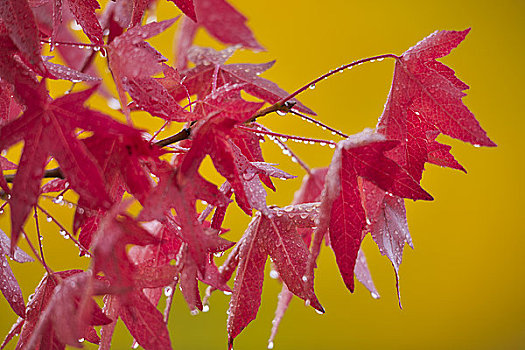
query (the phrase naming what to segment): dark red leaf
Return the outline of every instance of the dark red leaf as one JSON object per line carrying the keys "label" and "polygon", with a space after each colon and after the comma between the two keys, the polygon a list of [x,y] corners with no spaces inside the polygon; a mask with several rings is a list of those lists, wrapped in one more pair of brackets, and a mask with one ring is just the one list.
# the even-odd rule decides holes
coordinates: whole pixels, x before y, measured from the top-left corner
{"label": "dark red leaf", "polygon": [[138,343],[146,350],[153,350],[172,349],[168,331],[162,315],[154,305],[153,306],[142,292],[133,292],[128,297],[128,303],[120,305],[119,314],[131,334]]}
{"label": "dark red leaf", "polygon": [[[462,31],[440,31],[432,34],[404,53],[396,62],[394,77],[390,94],[382,116],[378,124],[378,131],[386,135],[388,139],[399,140],[400,144],[392,153],[392,158],[404,167],[414,179],[420,180],[424,163],[429,161],[429,154],[436,151],[435,138],[441,133],[463,141],[482,146],[495,146],[494,142],[490,140],[473,115],[463,103],[464,91],[469,87],[454,75],[454,71],[435,59],[445,56],[463,40],[471,29]],[[459,169],[463,169],[447,151],[442,161],[436,160],[439,164]]]}
{"label": "dark red leaf", "polygon": [[38,31],[34,17],[30,7],[26,0],[5,0],[0,3],[0,17],[3,21],[11,39],[16,46],[31,65],[43,72],[44,68],[42,64],[42,59],[40,55],[40,45]]}
{"label": "dark red leaf", "polygon": [[173,2],[183,13],[194,21],[197,21],[193,0],[168,0]]}

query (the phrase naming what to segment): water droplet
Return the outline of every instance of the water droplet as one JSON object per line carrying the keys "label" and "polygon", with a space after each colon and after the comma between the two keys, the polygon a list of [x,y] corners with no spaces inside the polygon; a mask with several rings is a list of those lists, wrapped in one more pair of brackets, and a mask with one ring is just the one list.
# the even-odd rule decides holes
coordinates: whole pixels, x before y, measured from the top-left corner
{"label": "water droplet", "polygon": [[274,348],[274,344],[273,341],[270,341],[268,344],[267,349],[268,349],[270,350]]}
{"label": "water droplet", "polygon": [[273,279],[277,279],[279,277],[279,273],[275,270],[271,270],[269,276]]}
{"label": "water droplet", "polygon": [[303,282],[307,282],[308,281],[308,277],[305,275],[303,275],[301,279],[302,279]]}
{"label": "water droplet", "polygon": [[194,309],[190,311],[190,313],[193,317],[194,316],[198,315],[199,311],[198,309]]}
{"label": "water droplet", "polygon": [[415,114],[419,116],[421,114],[417,111],[415,111]]}
{"label": "water droplet", "polygon": [[223,291],[224,295],[228,295],[226,296],[232,295],[232,292],[227,291]]}
{"label": "water droplet", "polygon": [[315,312],[320,315],[323,315],[324,313],[322,311],[315,309]]}
{"label": "water droplet", "polygon": [[203,309],[202,312],[209,312],[209,305],[203,305]]}
{"label": "water droplet", "polygon": [[276,113],[281,116],[284,116],[288,113],[286,112],[280,110],[279,109]]}
{"label": "water droplet", "polygon": [[379,299],[380,295],[375,292],[371,292],[371,294],[372,298],[377,299]]}
{"label": "water droplet", "polygon": [[311,84],[309,87],[309,89],[313,89],[311,90],[315,89],[316,85],[315,84]]}
{"label": "water droplet", "polygon": [[4,212],[4,210],[2,209],[0,209],[0,214],[3,214]]}
{"label": "water droplet", "polygon": [[83,342],[86,340],[84,338],[80,338],[79,340],[78,338],[78,342],[82,343]]}
{"label": "water droplet", "polygon": [[164,290],[164,295],[167,297],[171,296],[173,292],[173,291],[172,287],[168,286],[169,287],[165,287]]}
{"label": "water droplet", "polygon": [[75,31],[83,30],[82,29],[82,27],[75,21],[77,20],[74,20],[70,22],[70,28]]}
{"label": "water droplet", "polygon": [[329,147],[333,149],[335,148],[335,144],[329,144]]}
{"label": "water droplet", "polygon": [[310,302],[311,303],[309,299],[308,299],[306,300],[305,301],[305,306],[308,306],[306,307],[310,306]]}
{"label": "water droplet", "polygon": [[481,145],[479,144],[474,144],[473,146],[477,148],[481,147]]}
{"label": "water droplet", "polygon": [[108,107],[114,110],[119,110],[121,107],[119,100],[118,100],[114,98],[109,98],[108,100],[107,98],[107,103]]}
{"label": "water droplet", "polygon": [[133,349],[137,349],[139,345],[136,341],[132,346]]}

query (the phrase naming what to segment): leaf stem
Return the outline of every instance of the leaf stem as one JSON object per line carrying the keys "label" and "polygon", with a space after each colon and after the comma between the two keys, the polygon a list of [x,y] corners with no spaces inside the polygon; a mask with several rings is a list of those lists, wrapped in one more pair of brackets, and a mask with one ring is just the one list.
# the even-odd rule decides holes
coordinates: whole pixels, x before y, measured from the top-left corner
{"label": "leaf stem", "polygon": [[52,220],[67,237],[72,240],[75,244],[87,257],[91,257],[91,255],[87,248],[84,247],[79,241],[75,239],[75,237],[66,230],[64,226],[57,221],[52,215],[39,205],[37,204],[38,209],[42,211],[45,215],[51,218]]}
{"label": "leaf stem", "polygon": [[[304,137],[284,134],[273,132],[268,130],[264,130],[259,127],[256,129],[251,128],[242,126],[237,127],[243,130],[252,132],[256,134],[263,135],[267,135],[275,137],[282,139],[297,141],[307,143],[313,143],[326,144],[336,146],[335,142],[330,140],[318,139]],[[280,140],[284,142],[284,140]]]}
{"label": "leaf stem", "polygon": [[43,264],[45,268],[48,273],[50,272],[44,256],[42,242],[42,236],[40,231],[40,227],[38,218],[37,207],[33,205],[34,213],[35,225],[37,233],[38,240],[40,252],[41,259]]}
{"label": "leaf stem", "polygon": [[367,62],[381,61],[386,58],[400,59],[400,57],[396,55],[392,54],[385,54],[362,59],[343,65],[335,69],[330,71],[315,79],[306,84],[291,94],[275,103],[274,105],[282,105],[296,96],[302,92],[310,88],[319,82],[337,73],[354,67]]}
{"label": "leaf stem", "polygon": [[295,115],[300,116],[302,119],[315,124],[319,126],[324,129],[326,129],[330,131],[334,134],[335,134],[344,138],[348,138],[349,136],[340,131],[329,126],[313,118],[296,111],[292,109],[290,112]]}

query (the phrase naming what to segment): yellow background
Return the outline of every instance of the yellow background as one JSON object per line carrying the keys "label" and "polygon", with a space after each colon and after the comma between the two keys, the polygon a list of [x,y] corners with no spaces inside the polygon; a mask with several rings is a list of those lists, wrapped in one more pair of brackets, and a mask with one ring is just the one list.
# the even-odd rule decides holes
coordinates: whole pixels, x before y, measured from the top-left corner
{"label": "yellow background", "polygon": [[[525,271],[523,210],[524,180],[523,129],[525,1],[376,1],[234,0],[233,4],[249,18],[249,25],[267,52],[257,54],[245,51],[235,55],[232,61],[263,62],[277,58],[276,66],[263,75],[290,91],[333,68],[356,59],[384,53],[401,53],[435,30],[473,28],[466,40],[444,60],[471,88],[464,100],[498,147],[493,149],[477,148],[445,138],[440,140],[451,144],[456,158],[468,169],[468,174],[428,165],[422,185],[436,198],[434,202],[408,203],[408,219],[415,247],[406,251],[401,269],[402,311],[397,306],[393,271],[388,260],[380,255],[370,237],[365,238],[364,248],[381,299],[375,301],[359,283],[353,296],[345,288],[338,274],[333,254],[326,249],[322,252],[316,277],[316,292],[327,313],[321,317],[297,299],[293,301],[276,338],[275,349],[525,349]],[[367,127],[374,127],[386,99],[393,71],[393,61],[386,61],[364,65],[317,85],[315,90],[305,92],[300,99],[319,114],[319,119],[348,133],[356,133]],[[174,349],[224,349],[226,345],[226,322],[227,296],[214,294],[209,312],[191,316],[178,291],[169,324]],[[266,278],[259,317],[235,340],[236,349],[265,348],[280,287],[276,281]],[[78,259],[73,245],[59,236],[57,227],[43,223],[47,258],[51,267],[56,270],[87,266],[87,259]],[[267,143],[264,148],[266,161],[280,163],[282,168],[300,177],[296,181],[278,182],[278,194],[269,196],[268,203],[284,205],[290,202],[304,172],[280,153],[274,145]],[[265,118],[264,123],[277,131],[307,136],[331,138],[330,134],[292,117],[272,115]],[[32,292],[44,271],[34,263],[13,266],[26,298]],[[326,166],[330,160],[330,150],[319,146],[295,147],[311,167]],[[230,239],[238,239],[249,219],[237,211],[227,216],[227,225],[231,228]],[[4,299],[0,297],[0,332],[6,334],[15,318]],[[153,43],[171,60],[173,28]],[[115,349],[128,348],[132,339],[120,322],[113,345]],[[179,13],[170,2],[159,6],[159,20]],[[70,224],[72,211],[55,208],[65,223]],[[200,31],[198,43],[220,47]],[[0,220],[0,228],[9,233],[7,210]],[[103,104],[93,107],[108,110]]]}

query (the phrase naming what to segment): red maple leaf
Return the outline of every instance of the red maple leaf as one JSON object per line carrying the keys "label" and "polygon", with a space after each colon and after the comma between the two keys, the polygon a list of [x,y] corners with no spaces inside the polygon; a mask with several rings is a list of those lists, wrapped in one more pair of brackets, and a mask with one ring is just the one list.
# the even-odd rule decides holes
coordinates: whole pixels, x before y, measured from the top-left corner
{"label": "red maple leaf", "polygon": [[67,95],[52,101],[44,90],[45,84],[41,83],[38,91],[34,91],[35,97],[23,115],[0,128],[0,149],[6,149],[24,139],[24,147],[18,169],[13,182],[12,195],[10,200],[12,227],[12,247],[16,245],[20,231],[31,208],[36,203],[40,190],[40,183],[48,156],[52,155],[60,164],[62,172],[69,182],[72,188],[83,197],[102,207],[108,207],[110,203],[102,173],[100,167],[92,155],[75,135],[75,127],[93,131],[103,134],[120,134],[135,135],[137,131],[119,123],[107,116],[84,107],[84,103],[94,91],[95,88]]}
{"label": "red maple leaf", "polygon": [[[177,60],[177,68],[182,69],[186,68],[188,51],[194,39],[196,33],[199,27],[203,27],[214,37],[225,44],[238,45],[248,48],[259,50],[265,49],[256,41],[251,30],[245,24],[247,19],[225,0],[194,0],[195,9],[197,21],[189,15],[192,20],[183,17],[179,28],[176,52]],[[183,0],[178,0],[178,2],[183,2]]]}
{"label": "red maple leaf", "polygon": [[490,140],[473,115],[463,103],[462,99],[468,86],[456,77],[453,70],[435,60],[446,55],[462,41],[471,29],[461,31],[440,31],[432,34],[407,51],[396,60],[393,83],[386,106],[377,126],[378,132],[383,133],[389,139],[400,141],[400,145],[389,155],[405,168],[415,180],[420,180],[425,161],[459,169],[463,169],[449,153],[450,147],[434,141],[440,133],[475,145],[488,146],[496,145]]}
{"label": "red maple leaf", "polygon": [[[112,321],[106,317],[91,297],[93,295],[107,293],[105,283],[95,278],[89,273],[79,270],[68,270],[54,273],[50,275],[46,274],[29,300],[25,317],[22,323],[20,338],[16,349],[32,348],[43,349],[65,349],[65,344],[80,346],[79,339],[85,339],[98,345],[99,338],[92,326],[108,324]],[[90,283],[90,288],[83,288]]]}
{"label": "red maple leaf", "polygon": [[284,282],[291,291],[320,312],[324,311],[313,291],[313,280],[305,284],[303,277],[306,271],[306,266],[309,254],[308,249],[302,238],[297,232],[296,223],[286,215],[278,209],[271,209],[269,217],[258,213],[251,222],[239,244],[239,260],[233,293],[228,313],[228,327],[229,347],[232,347],[234,338],[255,318],[260,305],[265,263],[269,254]]}
{"label": "red maple leaf", "polygon": [[382,189],[398,196],[406,198],[432,200],[431,196],[422,189],[414,179],[396,163],[385,156],[385,152],[397,146],[398,142],[394,141],[385,141],[382,135],[365,131],[339,143],[328,172],[320,212],[318,230],[322,233],[329,229],[330,245],[336,256],[336,260],[344,282],[351,292],[354,288],[354,268],[361,242],[366,232],[366,215],[362,203],[358,182],[358,176],[368,180]]}
{"label": "red maple leaf", "polygon": [[[10,239],[6,236],[4,232],[0,230],[0,282],[0,289],[14,312],[21,317],[25,317],[25,307],[24,300],[21,289],[15,277],[5,256],[5,255],[9,255],[11,244]],[[17,247],[12,256],[13,260],[20,263],[30,262],[34,260],[24,252],[24,251]]]}
{"label": "red maple leaf", "polygon": [[[232,47],[220,51],[216,51],[210,48],[193,47],[188,54],[188,58],[197,65],[195,67],[181,72],[181,76],[183,80],[183,88],[179,85],[173,85],[171,79],[162,79],[161,82],[168,90],[173,97],[178,101],[185,99],[189,95],[196,94],[199,99],[203,99],[218,88],[227,84],[243,84],[243,90],[252,95],[272,104],[290,95],[276,84],[259,76],[262,73],[272,67],[275,61],[262,64],[224,64],[234,52],[236,48]],[[296,102],[295,109],[301,112],[311,114],[315,114],[314,112],[299,102]]]}

